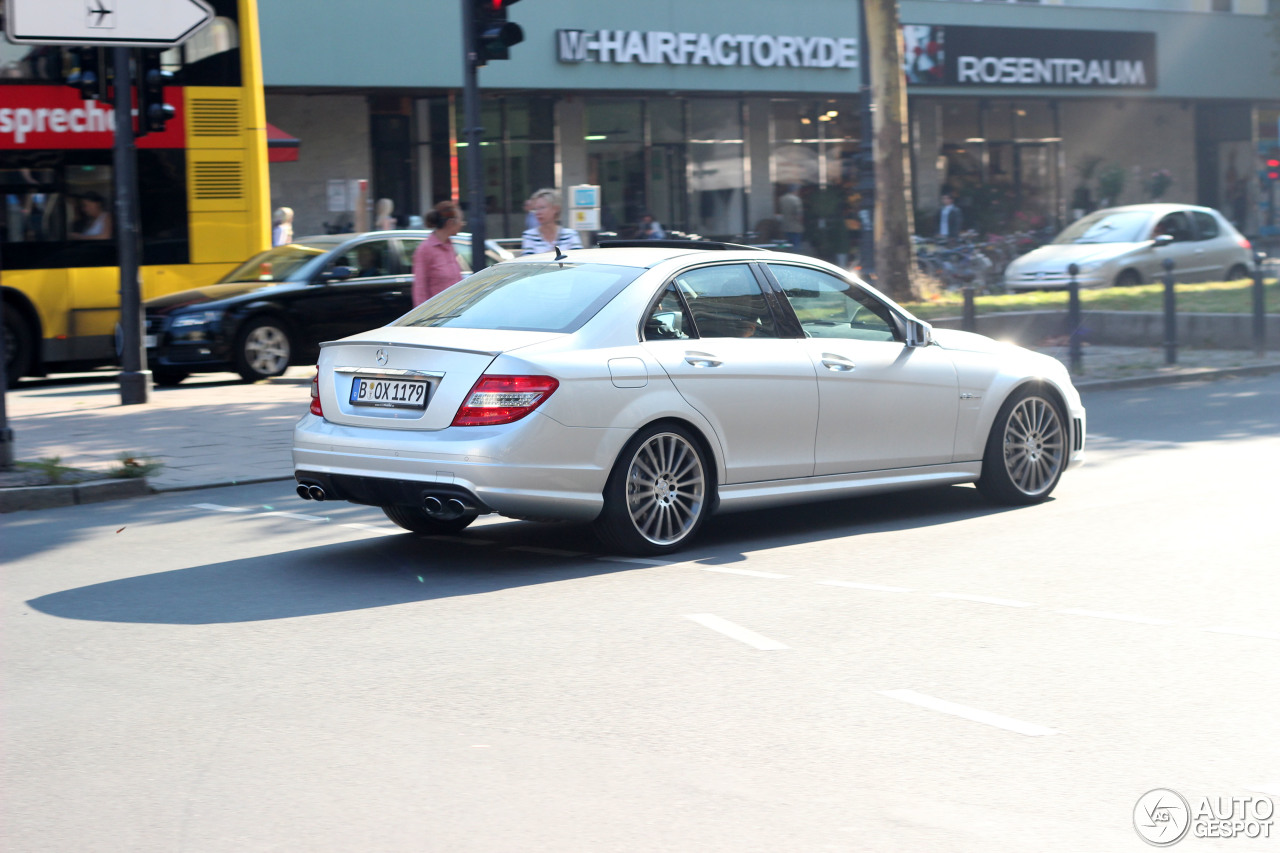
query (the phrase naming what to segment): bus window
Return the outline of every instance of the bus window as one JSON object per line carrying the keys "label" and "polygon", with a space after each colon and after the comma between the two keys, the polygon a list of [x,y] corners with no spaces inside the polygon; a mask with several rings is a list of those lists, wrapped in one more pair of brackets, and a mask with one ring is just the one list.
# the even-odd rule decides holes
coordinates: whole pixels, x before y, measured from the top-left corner
{"label": "bus window", "polygon": [[67,173],[67,217],[68,229],[67,238],[73,240],[111,240],[115,237],[111,203],[112,181],[112,167],[96,165],[69,166]]}
{"label": "bus window", "polygon": [[33,243],[61,239],[62,228],[55,170],[23,168],[19,169],[0,169],[0,191],[4,195],[5,213],[0,238],[6,243]]}

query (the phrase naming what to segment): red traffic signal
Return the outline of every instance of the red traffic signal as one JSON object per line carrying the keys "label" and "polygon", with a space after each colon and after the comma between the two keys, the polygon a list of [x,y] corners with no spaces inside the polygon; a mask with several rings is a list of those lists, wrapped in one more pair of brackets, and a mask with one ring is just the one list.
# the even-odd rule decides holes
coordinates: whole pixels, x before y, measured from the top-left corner
{"label": "red traffic signal", "polygon": [[473,29],[473,40],[472,49],[475,67],[484,66],[489,60],[504,60],[509,58],[509,47],[524,41],[523,29],[517,24],[508,20],[507,8],[519,0],[470,0]]}

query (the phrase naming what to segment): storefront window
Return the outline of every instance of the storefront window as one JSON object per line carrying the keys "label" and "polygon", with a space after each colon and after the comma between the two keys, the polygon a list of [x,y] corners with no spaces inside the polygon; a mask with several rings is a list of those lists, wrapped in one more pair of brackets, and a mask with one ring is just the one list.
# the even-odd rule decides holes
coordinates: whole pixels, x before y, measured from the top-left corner
{"label": "storefront window", "polygon": [[[1060,142],[1054,106],[1049,100],[988,100],[966,99],[946,102],[942,110],[941,147],[943,173],[939,177],[942,191],[953,195],[964,212],[968,226],[981,233],[1005,233],[1058,226],[1062,207],[1059,167]],[[920,208],[927,209],[937,201],[920,199]]]}
{"label": "storefront window", "polygon": [[[487,233],[491,237],[516,238],[523,232],[525,221],[524,203],[536,189],[554,186],[555,163],[554,102],[552,98],[503,97],[485,100],[481,105],[482,140],[481,146]],[[470,198],[464,158],[460,168],[461,198],[465,204]],[[467,157],[467,147],[463,138],[458,148],[463,158]],[[456,119],[458,128],[467,126],[460,111]]]}
{"label": "storefront window", "polygon": [[634,229],[645,211],[644,104],[639,100],[592,99],[586,106],[585,138],[588,164],[588,182],[601,187],[601,230],[625,235]]}
{"label": "storefront window", "polygon": [[703,236],[719,239],[736,240],[746,231],[745,214],[745,145],[740,101],[734,100],[708,100],[691,101],[689,112],[689,185],[691,230]]}
{"label": "storefront window", "polygon": [[[860,200],[857,194],[857,149],[859,130],[858,112],[855,103],[850,100],[827,99],[818,101],[775,100],[771,106],[771,165],[775,218],[755,223],[756,239],[766,243],[781,239],[794,243],[799,233],[799,248],[840,264],[846,263],[858,224],[856,213]],[[797,209],[801,214],[801,223],[794,222]]]}

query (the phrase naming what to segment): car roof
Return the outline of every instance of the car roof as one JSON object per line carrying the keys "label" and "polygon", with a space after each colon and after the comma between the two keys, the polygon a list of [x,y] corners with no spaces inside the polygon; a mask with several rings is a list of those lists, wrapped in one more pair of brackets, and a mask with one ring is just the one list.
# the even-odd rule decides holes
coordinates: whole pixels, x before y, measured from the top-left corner
{"label": "car roof", "polygon": [[1154,202],[1119,206],[1100,209],[1095,213],[1130,212],[1165,213],[1178,211],[1191,210],[1213,213],[1217,212],[1210,208],[1198,205],[1161,202]]}
{"label": "car roof", "polygon": [[[737,248],[726,244],[710,243],[699,247],[696,242],[690,241],[688,245],[676,245],[670,244],[654,246],[630,244],[578,249],[567,251],[563,260],[574,263],[594,263],[643,268],[647,269],[669,260],[685,257],[697,257],[712,261],[758,261],[770,258],[790,257],[812,262],[814,258],[773,252],[747,247]],[[555,259],[555,253],[550,251],[533,255],[522,255],[513,260],[519,262],[544,262]]]}

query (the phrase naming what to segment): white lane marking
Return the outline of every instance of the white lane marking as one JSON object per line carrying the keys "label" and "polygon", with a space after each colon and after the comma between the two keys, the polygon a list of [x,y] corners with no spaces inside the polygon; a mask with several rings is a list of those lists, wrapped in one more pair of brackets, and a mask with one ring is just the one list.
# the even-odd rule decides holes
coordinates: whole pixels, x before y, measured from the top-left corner
{"label": "white lane marking", "polygon": [[1219,633],[1256,638],[1280,640],[1280,633],[1276,632],[1257,631],[1253,630],[1227,627],[1204,628],[1205,632]]}
{"label": "white lane marking", "polygon": [[584,552],[547,548],[539,546],[509,546],[508,550],[519,551],[552,556],[567,557],[579,557],[584,556]]}
{"label": "white lane marking", "polygon": [[1085,616],[1095,618],[1134,623],[1161,626],[1174,626],[1175,622],[1131,615],[1081,609],[1072,608],[1054,611],[1061,614]]}
{"label": "white lane marking", "polygon": [[934,597],[962,600],[995,605],[1019,608],[1032,607],[1037,605],[1026,602],[1015,600],[976,595],[943,592],[945,593],[933,593]]}
{"label": "white lane marking", "polygon": [[814,583],[821,585],[827,585],[873,591],[901,593],[906,593],[914,591],[910,588],[837,580],[821,580]]}
{"label": "white lane marking", "polygon": [[672,562],[645,558],[618,557],[614,556],[599,556],[595,559],[605,561],[657,566],[669,566],[674,564]]}
{"label": "white lane marking", "polygon": [[328,517],[281,511],[272,511],[268,512],[260,513],[261,516],[271,516],[299,520],[315,522],[325,522],[330,521]]}
{"label": "white lane marking", "polygon": [[687,618],[712,630],[716,631],[760,650],[783,650],[789,647],[713,614],[688,614]]}
{"label": "white lane marking", "polygon": [[1272,782],[1261,783],[1250,786],[1246,786],[1247,790],[1252,790],[1274,796],[1280,796],[1280,781],[1274,781]]}
{"label": "white lane marking", "polygon": [[775,578],[780,579],[793,577],[790,575],[782,574],[753,570],[741,569],[726,567],[698,565],[697,568],[707,571],[733,574],[765,578]]}
{"label": "white lane marking", "polygon": [[350,528],[381,535],[395,535],[408,532],[400,528],[393,528],[363,523],[344,523],[343,527]]}
{"label": "white lane marking", "polygon": [[922,707],[1033,737],[1059,734],[1057,730],[996,714],[923,694],[910,690],[879,691],[882,695]]}
{"label": "white lane marking", "polygon": [[235,513],[246,513],[254,511],[249,508],[228,506],[209,503],[196,503],[198,504],[188,505],[192,508],[198,508],[213,511]]}

